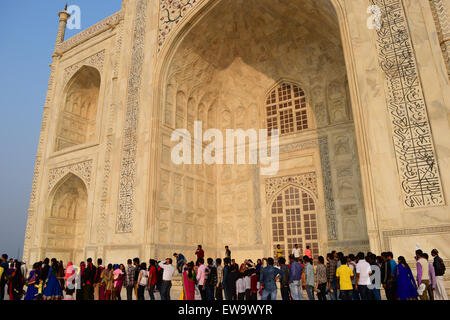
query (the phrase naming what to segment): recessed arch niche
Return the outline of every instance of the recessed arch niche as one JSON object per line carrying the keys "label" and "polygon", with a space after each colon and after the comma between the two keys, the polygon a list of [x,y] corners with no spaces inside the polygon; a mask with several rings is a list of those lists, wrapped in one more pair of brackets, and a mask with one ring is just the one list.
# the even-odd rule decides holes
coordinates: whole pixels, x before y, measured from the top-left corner
{"label": "recessed arch niche", "polygon": [[47,255],[62,257],[67,261],[72,260],[78,257],[81,257],[86,233],[87,209],[88,194],[86,186],[82,179],[70,172],[57,184],[51,192],[46,210],[44,231],[47,251]]}
{"label": "recessed arch niche", "polygon": [[96,69],[89,66],[83,66],[76,72],[69,82],[66,88],[64,97],[58,118],[57,132],[56,136],[55,151],[60,151],[75,146],[95,141],[96,122],[98,107],[98,102],[101,79],[100,72]]}

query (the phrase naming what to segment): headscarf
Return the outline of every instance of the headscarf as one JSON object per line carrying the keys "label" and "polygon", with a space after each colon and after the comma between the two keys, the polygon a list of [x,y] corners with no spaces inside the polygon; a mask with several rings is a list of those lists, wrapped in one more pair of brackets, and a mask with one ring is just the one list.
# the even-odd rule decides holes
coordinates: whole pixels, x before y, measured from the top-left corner
{"label": "headscarf", "polygon": [[65,272],[65,276],[64,279],[67,280],[71,278],[75,273],[74,266],[73,268],[73,264],[72,262],[68,262]]}

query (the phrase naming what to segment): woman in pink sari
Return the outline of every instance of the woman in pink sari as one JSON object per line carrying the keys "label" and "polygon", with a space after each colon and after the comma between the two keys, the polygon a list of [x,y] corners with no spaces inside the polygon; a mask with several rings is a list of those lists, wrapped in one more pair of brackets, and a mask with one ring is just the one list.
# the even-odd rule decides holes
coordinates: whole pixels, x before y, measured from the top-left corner
{"label": "woman in pink sari", "polygon": [[195,300],[195,291],[196,273],[194,270],[194,264],[195,263],[191,262],[187,264],[187,268],[183,273],[183,300]]}
{"label": "woman in pink sari", "polygon": [[119,265],[121,266],[117,265],[115,266],[114,275],[114,287],[115,299],[113,300],[121,300],[121,291],[123,286],[125,275],[125,268],[123,264]]}

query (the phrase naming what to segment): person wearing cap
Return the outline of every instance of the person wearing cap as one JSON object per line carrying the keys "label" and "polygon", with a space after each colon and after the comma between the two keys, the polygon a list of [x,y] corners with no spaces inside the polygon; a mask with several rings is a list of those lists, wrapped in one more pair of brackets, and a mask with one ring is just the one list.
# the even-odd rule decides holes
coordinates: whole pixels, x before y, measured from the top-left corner
{"label": "person wearing cap", "polygon": [[446,267],[445,266],[443,260],[439,257],[439,253],[437,249],[432,249],[431,254],[434,258],[433,265],[435,272],[436,285],[435,296],[435,300],[448,300],[448,298],[445,287],[444,280],[444,276]]}

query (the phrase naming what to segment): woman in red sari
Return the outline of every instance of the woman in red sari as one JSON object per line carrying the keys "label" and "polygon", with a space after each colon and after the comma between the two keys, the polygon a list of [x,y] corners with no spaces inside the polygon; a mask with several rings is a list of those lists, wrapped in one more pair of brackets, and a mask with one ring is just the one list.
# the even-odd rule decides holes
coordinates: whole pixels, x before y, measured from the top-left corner
{"label": "woman in red sari", "polygon": [[191,262],[187,264],[187,268],[183,273],[183,300],[195,300],[195,291],[196,277],[196,273],[194,270],[194,264],[195,263]]}

